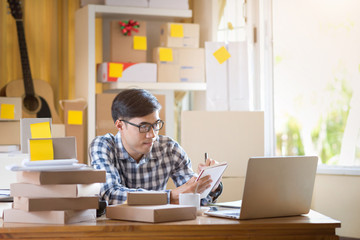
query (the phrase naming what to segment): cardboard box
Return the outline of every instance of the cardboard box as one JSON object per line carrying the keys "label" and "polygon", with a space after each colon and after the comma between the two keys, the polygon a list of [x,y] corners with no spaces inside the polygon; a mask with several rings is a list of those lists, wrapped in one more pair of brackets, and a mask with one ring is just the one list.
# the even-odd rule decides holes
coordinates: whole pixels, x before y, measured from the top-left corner
{"label": "cardboard box", "polygon": [[153,192],[149,191],[151,192],[128,192],[127,195],[127,204],[130,205],[166,205],[168,202],[168,194],[165,192]]}
{"label": "cardboard box", "polygon": [[114,62],[108,62],[104,63],[98,64],[97,75],[98,82],[157,82],[157,65],[154,63],[136,63]]}
{"label": "cardboard box", "polygon": [[[111,133],[116,136],[118,130],[115,126],[111,114],[111,109],[112,103],[114,99],[117,95],[117,93],[104,93],[102,94],[96,94],[96,135],[98,136],[103,135],[107,133]],[[159,116],[164,122],[166,122],[165,111],[166,113],[165,95],[155,94],[154,95],[158,100],[162,107]],[[163,128],[159,131],[159,135],[165,135],[166,131],[166,123]]]}
{"label": "cardboard box", "polygon": [[77,171],[55,171],[51,172],[21,171],[17,172],[17,182],[22,183],[29,183],[41,185],[54,184],[82,184],[101,183],[106,182],[106,172],[103,170],[79,170]]}
{"label": "cardboard box", "polygon": [[199,24],[187,23],[166,23],[161,26],[160,45],[161,47],[180,48],[199,48],[199,42],[200,28]]}
{"label": "cardboard box", "polygon": [[158,8],[173,9],[189,10],[189,5],[188,0],[149,0],[149,8]]}
{"label": "cardboard box", "polygon": [[87,139],[87,102],[82,100],[66,100],[62,101],[62,105],[64,112],[65,134],[67,136],[73,136],[76,138],[76,142],[77,158],[80,163],[87,163],[88,154],[87,150],[88,146]]}
{"label": "cardboard box", "polygon": [[[154,62],[156,62],[158,67],[158,82],[205,82],[204,50],[203,48],[154,48]],[[172,61],[160,61],[163,49],[165,49],[172,52]]]}
{"label": "cardboard box", "polygon": [[58,198],[71,198],[87,196],[97,196],[100,192],[100,183],[88,184],[61,184],[41,185],[25,183],[11,183],[10,186],[10,195],[14,197],[26,197],[33,198],[31,197]]}
{"label": "cardboard box", "polygon": [[4,222],[23,223],[29,223],[52,224],[68,224],[81,222],[88,221],[96,221],[96,209],[78,210],[53,211],[39,211],[29,212],[21,210],[15,209],[4,209],[3,220]]}
{"label": "cardboard box", "polygon": [[[228,166],[223,177],[244,177],[246,174],[247,165],[249,157],[264,156],[264,112],[248,111],[250,112],[228,111],[183,111],[181,118],[181,144],[187,153],[192,162],[193,169],[197,169],[198,164],[204,162],[204,152],[208,152],[209,157],[219,162],[227,162]],[[217,131],[209,131],[212,127],[221,125],[221,130]]]}
{"label": "cardboard box", "polygon": [[22,153],[29,153],[28,142],[29,139],[32,138],[31,131],[31,124],[47,122],[49,122],[51,128],[52,123],[52,119],[50,118],[24,118],[20,120],[20,133],[21,145],[21,149]]}
{"label": "cardboard box", "polygon": [[13,199],[13,208],[25,211],[42,211],[65,210],[77,210],[94,209],[98,209],[99,200],[98,196],[92,196],[88,197],[66,198],[41,198],[15,197]]}
{"label": "cardboard box", "polygon": [[0,131],[1,135],[0,140],[0,144],[9,145],[20,145],[20,121],[0,121]]}
{"label": "cardboard box", "polygon": [[154,223],[163,222],[177,221],[190,220],[196,219],[197,212],[196,207],[192,206],[184,206],[168,204],[166,205],[161,205],[139,206],[131,206],[125,204],[121,205],[111,205],[106,208],[106,216],[107,218],[123,220],[131,221],[150,222]]}
{"label": "cardboard box", "polygon": [[131,31],[131,36],[127,35],[126,37],[121,31],[119,21],[128,21],[126,20],[115,20],[110,22],[110,62],[131,62],[140,63],[147,62],[147,50],[140,50],[134,49],[134,42],[137,36],[146,37],[146,22],[142,21],[138,21],[140,26],[141,27],[137,28],[138,32]]}
{"label": "cardboard box", "polygon": [[20,120],[22,117],[22,98],[18,97],[0,97],[0,121],[7,121]]}
{"label": "cardboard box", "polygon": [[138,7],[142,7],[147,8],[148,6],[148,0],[105,0],[105,5],[117,6],[121,6]]}

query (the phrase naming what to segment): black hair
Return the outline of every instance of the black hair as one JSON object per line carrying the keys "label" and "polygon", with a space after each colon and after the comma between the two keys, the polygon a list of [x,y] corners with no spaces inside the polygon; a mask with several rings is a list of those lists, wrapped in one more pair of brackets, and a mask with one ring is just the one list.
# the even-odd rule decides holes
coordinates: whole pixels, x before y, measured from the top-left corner
{"label": "black hair", "polygon": [[115,122],[120,118],[125,120],[137,117],[142,117],[150,114],[156,111],[160,111],[161,107],[160,103],[158,102],[157,98],[148,91],[143,89],[128,89],[120,92],[113,100],[111,109],[113,121]]}

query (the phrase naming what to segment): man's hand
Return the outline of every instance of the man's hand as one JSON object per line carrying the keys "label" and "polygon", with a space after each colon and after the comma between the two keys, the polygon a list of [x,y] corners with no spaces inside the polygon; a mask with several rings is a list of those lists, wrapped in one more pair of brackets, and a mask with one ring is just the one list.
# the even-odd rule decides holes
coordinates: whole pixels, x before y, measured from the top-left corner
{"label": "man's hand", "polygon": [[[218,164],[218,162],[210,158],[207,158],[205,162],[206,163],[200,163],[198,166],[198,173],[200,173],[202,169],[204,169],[206,167],[211,166],[217,164]],[[215,191],[218,187],[222,179],[222,176],[216,183],[213,188],[212,191]]]}
{"label": "man's hand", "polygon": [[187,182],[181,186],[177,188],[172,190],[170,193],[170,203],[173,204],[178,204],[179,202],[179,194],[182,193],[196,193],[201,193],[211,186],[211,184],[212,180],[211,180],[210,176],[206,176],[198,180],[196,183],[196,177],[193,177]]}

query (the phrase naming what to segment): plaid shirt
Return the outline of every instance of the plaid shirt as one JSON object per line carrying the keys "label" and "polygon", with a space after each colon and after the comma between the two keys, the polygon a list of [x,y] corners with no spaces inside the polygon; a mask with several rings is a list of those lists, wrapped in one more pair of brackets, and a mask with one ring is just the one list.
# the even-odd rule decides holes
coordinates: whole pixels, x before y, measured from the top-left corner
{"label": "plaid shirt", "polygon": [[166,190],[166,186],[169,178],[171,178],[177,187],[182,185],[188,181],[195,173],[193,172],[190,160],[185,152],[179,144],[172,139],[168,137],[160,135],[154,143],[151,151],[143,156],[138,164],[127,152],[122,144],[120,132],[115,136],[109,133],[103,136],[99,136],[93,140],[90,146],[90,156],[92,166],[96,169],[102,169],[106,170],[106,183],[103,184],[99,195],[110,204],[120,204],[127,200],[127,192],[152,190],[155,191],[164,191],[168,192],[168,200],[170,195],[170,190]]}

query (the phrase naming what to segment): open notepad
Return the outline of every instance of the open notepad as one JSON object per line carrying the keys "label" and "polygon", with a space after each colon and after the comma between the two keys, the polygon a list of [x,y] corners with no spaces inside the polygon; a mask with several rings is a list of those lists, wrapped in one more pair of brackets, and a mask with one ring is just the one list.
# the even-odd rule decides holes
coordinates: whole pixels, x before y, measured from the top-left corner
{"label": "open notepad", "polygon": [[222,163],[210,166],[205,168],[200,172],[198,177],[196,181],[206,176],[210,175],[212,180],[211,186],[208,188],[202,193],[201,194],[201,198],[205,198],[210,192],[214,187],[215,185],[219,180],[223,174],[228,165],[225,161],[224,163]]}

